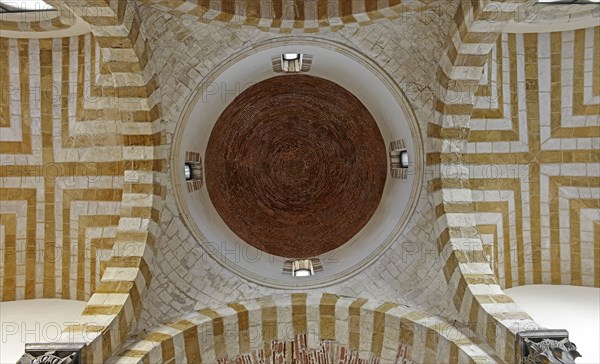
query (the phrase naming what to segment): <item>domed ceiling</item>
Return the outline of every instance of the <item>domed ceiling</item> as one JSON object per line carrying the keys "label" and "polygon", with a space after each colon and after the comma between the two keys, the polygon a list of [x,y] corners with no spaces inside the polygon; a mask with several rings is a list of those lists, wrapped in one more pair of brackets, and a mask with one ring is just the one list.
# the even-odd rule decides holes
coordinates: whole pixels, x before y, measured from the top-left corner
{"label": "domed ceiling", "polygon": [[231,230],[242,239],[256,248],[274,255],[293,258],[305,258],[319,255],[343,245],[363,228],[376,211],[383,193],[387,171],[386,147],[376,122],[364,105],[350,92],[333,82],[316,77],[303,75],[289,75],[271,78],[258,83],[241,93],[223,112],[214,127],[208,143],[205,162],[206,184],[210,198],[218,213]]}
{"label": "domed ceiling", "polygon": [[[224,267],[252,282],[282,289],[329,286],[357,274],[376,261],[398,237],[414,210],[421,190],[423,158],[422,142],[414,116],[402,94],[386,73],[362,55],[340,43],[314,39],[287,39],[259,43],[225,62],[213,72],[190,99],[175,132],[171,162],[173,166],[200,161],[198,189],[186,181],[183,168],[172,169],[172,175],[176,201],[182,218],[203,251]],[[273,69],[273,58],[280,58],[284,54],[312,55],[311,67],[306,73],[278,75]],[[404,142],[411,165],[403,180],[392,175],[388,159],[388,146]],[[310,277],[294,277],[288,269],[290,260],[311,257],[319,269]]]}

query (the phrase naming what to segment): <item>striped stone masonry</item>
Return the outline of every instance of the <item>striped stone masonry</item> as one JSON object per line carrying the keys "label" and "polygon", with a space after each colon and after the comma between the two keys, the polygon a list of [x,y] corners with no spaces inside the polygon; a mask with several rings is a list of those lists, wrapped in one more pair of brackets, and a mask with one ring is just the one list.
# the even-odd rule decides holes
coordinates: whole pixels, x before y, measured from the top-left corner
{"label": "striped stone masonry", "polygon": [[436,228],[439,233],[438,249],[444,264],[443,270],[451,291],[454,303],[462,318],[475,333],[486,340],[503,359],[509,362],[514,358],[515,332],[526,329],[534,329],[537,325],[509,297],[503,294],[496,277],[487,260],[483,244],[477,229],[475,207],[470,188],[470,175],[468,166],[462,156],[467,147],[471,117],[474,111],[476,94],[488,57],[506,23],[513,17],[517,6],[527,1],[460,1],[455,17],[456,30],[452,33],[447,50],[442,56],[437,72],[438,92],[435,108],[436,116],[429,127],[428,136],[441,139],[427,155],[427,164],[439,166],[439,176],[429,181],[429,187],[437,218]]}
{"label": "striped stone masonry", "polygon": [[458,328],[438,317],[394,303],[360,298],[350,298],[329,294],[292,294],[267,296],[252,301],[236,302],[221,307],[200,309],[151,330],[142,338],[128,341],[118,355],[110,359],[109,363],[181,362],[234,363],[329,363],[333,362],[340,363],[496,363],[495,359],[491,357]]}
{"label": "striped stone masonry", "polygon": [[5,66],[2,76],[1,90],[3,97],[0,103],[0,141],[2,183],[0,190],[3,218],[8,222],[15,218],[16,225],[11,225],[3,245],[7,251],[0,274],[2,289],[1,298],[5,301],[34,298],[57,298],[87,300],[95,289],[111,257],[119,220],[123,190],[123,168],[121,159],[123,139],[116,119],[102,116],[87,119],[83,116],[98,113],[95,102],[99,97],[86,94],[86,85],[92,85],[98,60],[93,34],[65,38],[43,39],[12,39],[0,38],[0,60]]}
{"label": "striped stone masonry", "polygon": [[[600,150],[600,27],[553,33],[525,34],[501,33],[510,20],[521,16],[532,0],[437,0],[244,1],[70,0],[61,5],[61,17],[50,21],[23,23],[0,22],[0,29],[25,32],[68,31],[72,24],[65,20],[71,12],[90,24],[91,33],[65,38],[0,39],[0,236],[3,252],[0,273],[0,300],[5,301],[40,298],[86,299],[87,305],[78,323],[65,328],[61,343],[88,342],[83,352],[89,362],[136,363],[179,361],[219,363],[295,362],[382,363],[493,363],[514,361],[516,333],[539,328],[501,289],[530,284],[565,284],[600,287]],[[422,270],[437,292],[405,295],[425,305],[447,294],[448,320],[392,302],[344,296],[376,295],[396,284],[388,295],[404,295],[404,276],[396,262],[374,263],[376,278],[349,280],[348,286],[330,287],[341,296],[314,292],[280,295],[212,266],[179,285],[194,293],[158,312],[177,318],[138,334],[137,328],[148,307],[156,303],[149,287],[173,272],[156,268],[155,256],[176,261],[191,236],[169,204],[167,153],[174,121],[190,92],[218,63],[253,45],[253,36],[261,41],[293,34],[315,34],[353,46],[390,72],[398,83],[423,78],[428,69],[435,81],[434,99],[410,101],[425,134],[428,195],[423,204],[433,219],[441,266]],[[415,23],[447,18],[456,9],[450,31],[432,29],[432,34],[419,39],[427,53],[445,47],[436,68],[411,65],[403,55],[412,51],[398,22]],[[410,237],[424,242],[432,233],[420,225]],[[143,26],[142,12],[159,25],[153,33]],[[414,83],[420,91],[431,88],[431,79]],[[173,83],[159,68],[173,68]],[[160,31],[177,33],[171,38],[159,38]],[[157,252],[171,238],[174,247]],[[186,26],[199,32],[185,38]],[[199,51],[186,45],[200,39]],[[168,50],[162,42],[181,41]],[[195,310],[204,299],[210,308]],[[240,301],[221,306],[225,299]]]}
{"label": "striped stone masonry", "polygon": [[[495,272],[503,289],[528,284],[566,284],[599,287],[600,244],[594,234],[594,221],[598,220],[598,200],[600,196],[599,173],[596,161],[600,160],[600,152],[594,146],[600,139],[600,72],[595,71],[594,62],[600,65],[600,27],[565,32],[533,34],[502,34],[492,51],[480,83],[483,87],[478,90],[466,152],[462,155],[469,165],[470,184],[476,216],[477,229],[489,247]],[[539,118],[532,117],[532,110],[539,110]]]}
{"label": "striped stone masonry", "polygon": [[328,0],[300,1],[292,2],[283,0],[263,1],[254,0],[246,1],[243,5],[237,4],[233,1],[214,1],[204,0],[194,3],[181,0],[164,2],[159,0],[141,0],[145,4],[149,4],[167,13],[191,19],[207,24],[213,22],[234,28],[249,29],[255,28],[264,31],[286,34],[306,34],[336,31],[348,26],[366,26],[380,19],[396,19],[434,9],[439,5],[436,1],[424,0],[405,1],[399,0],[366,1],[360,0]]}
{"label": "striped stone masonry", "polygon": [[[139,31],[140,20],[133,1],[95,1],[92,6],[86,1],[73,1],[68,4],[71,10],[91,24],[92,33],[75,39],[40,40],[40,50],[48,49],[49,53],[40,53],[39,63],[31,63],[31,69],[19,73],[21,77],[40,74],[35,69],[41,65],[42,83],[47,79],[44,75],[47,65],[60,65],[60,44],[67,53],[61,61],[75,71],[64,72],[63,81],[75,83],[82,88],[76,99],[77,115],[64,114],[63,148],[82,147],[89,145],[93,152],[87,160],[82,152],[72,155],[83,163],[84,170],[96,158],[106,155],[107,161],[95,167],[114,174],[119,182],[118,194],[120,205],[115,215],[114,228],[101,244],[110,244],[112,256],[101,266],[102,278],[87,291],[77,283],[78,299],[88,299],[88,304],[81,317],[79,324],[67,326],[61,338],[62,342],[89,342],[85,351],[89,362],[103,362],[118,348],[142,310],[144,296],[151,279],[150,266],[152,262],[155,238],[158,233],[159,209],[163,194],[162,182],[165,165],[161,149],[162,142],[159,111],[155,94],[157,85],[151,74],[145,67],[148,56],[146,44]],[[114,153],[108,150],[100,155],[93,137],[101,127],[108,127],[113,136]],[[18,50],[31,53],[37,51],[35,40],[18,41],[22,44]],[[55,292],[54,279],[44,281],[42,292],[45,298]],[[25,281],[25,298],[37,297],[34,283]],[[87,131],[88,139],[77,137],[68,139],[73,130]],[[17,42],[0,38],[3,43],[2,50],[11,49],[7,42],[17,47]],[[59,187],[46,179],[46,193]],[[11,99],[2,115],[18,115],[7,110],[15,103]],[[43,100],[53,100],[52,95],[42,98],[42,120],[45,112]],[[48,148],[44,146],[40,158],[46,161]],[[81,254],[87,253],[80,233]],[[14,282],[7,276],[12,271],[6,269],[4,282]],[[77,69],[73,59],[88,66]],[[32,268],[24,277],[36,277]],[[18,195],[8,190],[7,199]],[[60,134],[54,147],[61,147]],[[45,239],[47,245],[54,240],[53,236]],[[66,249],[63,262],[70,260]],[[32,110],[30,117],[34,120],[37,111]],[[21,153],[32,153],[21,146]],[[51,119],[41,124],[52,126]],[[105,198],[96,189],[96,197]],[[81,264],[76,270],[80,272],[85,268]],[[102,126],[93,120],[103,119]],[[87,292],[93,292],[90,298],[83,295]],[[10,144],[3,143],[3,148],[11,148]],[[9,291],[8,297],[19,298]],[[10,215],[2,220],[12,222]],[[28,92],[21,87],[21,95]],[[70,155],[61,150],[68,160]],[[69,110],[64,103],[62,110]],[[70,99],[65,96],[63,103]],[[53,53],[56,60],[52,63]]]}

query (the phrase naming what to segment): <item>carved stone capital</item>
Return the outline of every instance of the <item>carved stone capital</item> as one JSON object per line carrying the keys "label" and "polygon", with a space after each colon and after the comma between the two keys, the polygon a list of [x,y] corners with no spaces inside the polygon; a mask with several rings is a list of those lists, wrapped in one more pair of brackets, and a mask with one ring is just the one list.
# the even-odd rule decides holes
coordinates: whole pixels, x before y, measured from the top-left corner
{"label": "carved stone capital", "polygon": [[577,350],[576,345],[569,341],[568,330],[553,330],[544,329],[532,331],[524,331],[517,333],[516,340],[516,351],[515,363],[522,364],[562,364],[575,363],[575,359],[581,356]]}
{"label": "carved stone capital", "polygon": [[85,343],[27,343],[25,347],[25,353],[18,362],[18,364],[87,364],[87,359],[83,352],[86,345]]}

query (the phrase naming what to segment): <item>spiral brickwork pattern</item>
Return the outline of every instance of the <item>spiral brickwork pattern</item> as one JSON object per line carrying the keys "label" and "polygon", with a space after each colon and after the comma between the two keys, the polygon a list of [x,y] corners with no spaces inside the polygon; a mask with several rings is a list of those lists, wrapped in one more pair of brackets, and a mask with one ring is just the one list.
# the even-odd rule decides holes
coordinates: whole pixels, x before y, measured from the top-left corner
{"label": "spiral brickwork pattern", "polygon": [[302,75],[286,75],[265,80],[245,90],[225,109],[212,130],[206,152],[206,184],[210,198],[220,216],[233,232],[244,241],[265,252],[279,256],[294,258],[317,256],[341,246],[359,232],[370,219],[380,203],[387,174],[386,148],[376,122],[362,103],[349,92],[337,84],[317,77]]}

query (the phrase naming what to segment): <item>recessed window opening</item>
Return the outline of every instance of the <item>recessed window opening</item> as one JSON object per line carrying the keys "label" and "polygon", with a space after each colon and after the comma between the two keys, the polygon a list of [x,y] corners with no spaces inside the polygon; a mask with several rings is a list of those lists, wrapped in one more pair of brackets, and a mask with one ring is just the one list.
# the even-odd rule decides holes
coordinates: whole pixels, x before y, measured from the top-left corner
{"label": "recessed window opening", "polygon": [[187,151],[186,156],[183,168],[184,176],[185,181],[188,188],[188,192],[198,191],[203,185],[203,175],[202,160],[199,152]]}
{"label": "recessed window opening", "polygon": [[405,143],[403,139],[399,139],[390,143],[390,150],[389,154],[390,158],[390,170],[392,178],[407,179],[407,170],[409,167],[409,159],[408,152],[406,148]]}
{"label": "recessed window opening", "polygon": [[292,275],[295,277],[306,277],[314,275],[314,271],[312,263],[312,261],[308,259],[304,259],[302,260],[297,260],[292,263]]}
{"label": "recessed window opening", "polygon": [[279,73],[294,73],[309,72],[311,67],[313,55],[309,54],[297,53],[285,53],[281,54],[278,54],[271,57],[272,66],[274,72]]}
{"label": "recessed window opening", "polygon": [[290,73],[294,73],[302,71],[303,56],[302,54],[294,53],[286,53],[281,55],[281,65],[282,71]]}

